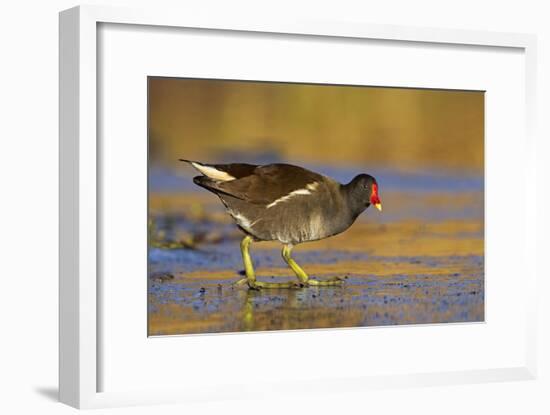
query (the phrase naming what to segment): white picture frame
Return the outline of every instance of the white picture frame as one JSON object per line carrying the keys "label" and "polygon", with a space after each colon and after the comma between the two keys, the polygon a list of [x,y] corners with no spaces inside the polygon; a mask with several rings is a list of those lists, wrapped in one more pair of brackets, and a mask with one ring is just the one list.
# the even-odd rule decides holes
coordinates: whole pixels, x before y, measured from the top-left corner
{"label": "white picture frame", "polygon": [[[174,402],[192,402],[214,399],[229,399],[238,393],[239,387],[226,385],[213,396],[212,391],[182,390],[177,389],[99,392],[98,368],[103,363],[99,354],[98,327],[100,319],[98,280],[98,177],[101,166],[97,145],[98,123],[98,60],[98,28],[100,24],[113,24],[237,31],[244,35],[256,33],[287,34],[318,37],[321,41],[330,37],[362,39],[373,39],[446,45],[513,48],[522,52],[525,60],[525,141],[526,150],[525,172],[530,180],[525,180],[525,200],[535,201],[535,139],[534,130],[535,96],[536,39],[533,35],[423,28],[324,21],[250,21],[246,18],[194,15],[192,11],[185,15],[178,15],[159,9],[145,11],[95,6],[79,6],[60,13],[60,377],[60,401],[75,407],[84,408]],[[332,380],[294,380],[302,395],[344,391],[359,391],[370,387],[437,384],[449,384],[529,379],[536,377],[536,292],[531,289],[525,310],[525,355],[522,363],[511,367],[490,367],[473,370],[387,375],[366,375],[358,378],[336,378]],[[524,279],[529,287],[535,287],[536,276],[534,243],[536,239],[535,202],[525,205],[522,231],[526,234]],[[267,396],[287,389],[282,383],[258,384],[252,383],[245,385],[249,392]]]}

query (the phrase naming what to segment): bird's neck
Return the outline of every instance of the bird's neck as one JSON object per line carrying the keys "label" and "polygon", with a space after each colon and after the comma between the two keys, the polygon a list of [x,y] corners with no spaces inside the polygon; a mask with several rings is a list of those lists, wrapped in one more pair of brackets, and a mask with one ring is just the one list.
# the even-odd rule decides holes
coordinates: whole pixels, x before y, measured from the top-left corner
{"label": "bird's neck", "polygon": [[351,182],[341,186],[341,191],[344,197],[345,202],[348,208],[347,211],[350,212],[351,217],[350,218],[351,222],[350,224],[354,222],[357,217],[366,209],[368,205],[366,205],[356,193],[356,188],[355,183]]}

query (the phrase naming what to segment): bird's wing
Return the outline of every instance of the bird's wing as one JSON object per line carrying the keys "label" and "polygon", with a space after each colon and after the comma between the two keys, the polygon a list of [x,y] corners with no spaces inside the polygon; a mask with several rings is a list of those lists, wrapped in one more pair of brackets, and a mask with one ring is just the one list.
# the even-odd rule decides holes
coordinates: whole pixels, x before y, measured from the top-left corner
{"label": "bird's wing", "polygon": [[268,206],[273,205],[286,198],[296,195],[304,195],[311,194],[319,185],[325,177],[300,167],[286,164],[271,164],[254,168],[253,173],[238,179],[227,181],[216,182],[213,187],[217,190],[254,204],[264,204]]}

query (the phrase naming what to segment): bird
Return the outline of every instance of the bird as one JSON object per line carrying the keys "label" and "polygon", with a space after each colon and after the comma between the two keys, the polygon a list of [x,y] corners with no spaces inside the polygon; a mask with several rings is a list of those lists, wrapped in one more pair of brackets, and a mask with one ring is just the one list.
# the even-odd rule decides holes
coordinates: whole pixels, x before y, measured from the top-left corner
{"label": "bird", "polygon": [[[257,290],[265,288],[286,288],[339,285],[344,281],[339,277],[323,281],[310,278],[291,256],[292,248],[301,243],[319,240],[342,233],[350,227],[361,213],[371,205],[382,211],[378,184],[375,178],[368,174],[357,174],[348,184],[342,184],[329,177],[296,165],[281,163],[259,165],[242,163],[210,164],[184,159],[178,160],[189,164],[202,174],[193,178],[195,184],[217,195],[238,227],[245,234],[240,245],[246,277],[234,283],[239,286],[246,285],[251,289]],[[259,241],[279,241],[282,245],[282,257],[295,274],[299,282],[265,282],[257,280],[249,250],[251,243]]]}

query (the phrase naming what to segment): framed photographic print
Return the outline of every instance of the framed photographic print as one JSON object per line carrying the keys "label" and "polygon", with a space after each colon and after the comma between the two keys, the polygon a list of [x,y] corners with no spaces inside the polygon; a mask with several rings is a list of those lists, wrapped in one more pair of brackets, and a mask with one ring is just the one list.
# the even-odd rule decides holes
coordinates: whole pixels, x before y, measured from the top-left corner
{"label": "framed photographic print", "polygon": [[[484,92],[408,88],[149,77],[149,288],[148,335],[159,335],[238,331],[325,328],[484,321]],[[177,158],[190,155],[198,162]]]}
{"label": "framed photographic print", "polygon": [[[296,388],[303,395],[399,384],[442,384],[531,378],[535,375],[534,206],[526,202],[535,194],[533,116],[535,40],[532,36],[330,22],[250,22],[220,18],[97,7],[79,7],[60,13],[60,219],[60,394],[62,402],[82,407],[226,399],[245,387],[251,394],[269,396]],[[241,371],[242,356],[263,362]],[[501,207],[514,205],[513,217]],[[290,370],[298,359],[301,371]]]}

